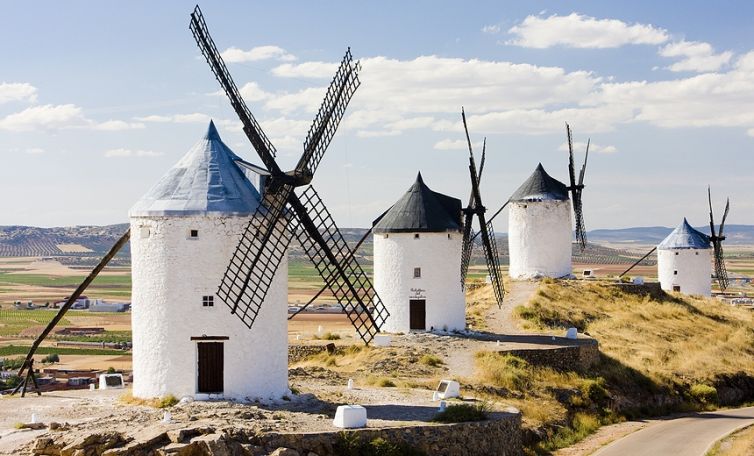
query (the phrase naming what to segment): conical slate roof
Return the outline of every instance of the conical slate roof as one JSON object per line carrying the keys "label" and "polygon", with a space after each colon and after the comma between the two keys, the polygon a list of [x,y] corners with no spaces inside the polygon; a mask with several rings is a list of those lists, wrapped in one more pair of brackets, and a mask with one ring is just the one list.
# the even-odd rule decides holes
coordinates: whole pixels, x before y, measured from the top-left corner
{"label": "conical slate roof", "polygon": [[211,120],[206,135],[191,148],[130,210],[130,216],[176,216],[218,213],[233,215],[252,215],[260,204],[260,194],[236,162],[242,160],[223,143],[213,122]]}
{"label": "conical slate roof", "polygon": [[396,232],[438,232],[461,231],[461,200],[432,191],[423,181],[421,173],[419,173],[414,184],[409,189],[392,207],[373,223],[373,232],[377,233]]}
{"label": "conical slate roof", "polygon": [[658,246],[658,250],[687,249],[706,249],[710,248],[710,237],[690,226],[685,217],[683,222],[668,235]]}
{"label": "conical slate roof", "polygon": [[535,170],[530,176],[513,194],[510,198],[510,201],[531,201],[554,200],[569,200],[567,187],[566,185],[548,175],[540,162]]}

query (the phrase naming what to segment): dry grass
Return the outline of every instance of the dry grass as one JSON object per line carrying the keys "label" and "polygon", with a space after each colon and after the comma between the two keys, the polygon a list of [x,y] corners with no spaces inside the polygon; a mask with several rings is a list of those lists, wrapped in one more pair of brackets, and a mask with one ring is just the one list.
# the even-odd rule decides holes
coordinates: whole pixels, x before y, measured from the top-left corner
{"label": "dry grass", "polygon": [[658,299],[623,292],[615,287],[605,284],[569,281],[542,284],[535,297],[527,305],[515,309],[518,315],[528,321],[531,327],[548,330],[557,329],[564,330],[568,327],[574,326],[600,340],[601,351],[625,365],[641,372],[657,382],[665,383],[681,377],[702,382],[720,374],[731,374],[741,371],[754,376],[754,319],[750,311],[726,305],[713,299],[689,297],[674,295]]}
{"label": "dry grass", "polygon": [[730,435],[724,438],[720,441],[716,443],[706,456],[746,456],[754,454],[754,426],[749,426]]}
{"label": "dry grass", "polygon": [[171,394],[163,397],[146,399],[138,398],[134,397],[130,390],[119,397],[119,401],[124,404],[146,406],[156,408],[167,408],[171,407],[179,402],[177,398]]}
{"label": "dry grass", "polygon": [[[468,329],[479,330],[485,330],[489,329],[487,324],[486,317],[493,305],[497,305],[494,295],[492,287],[486,284],[481,279],[477,279],[466,283],[466,321]],[[504,285],[506,289],[510,289],[510,282],[507,276],[504,279]]]}

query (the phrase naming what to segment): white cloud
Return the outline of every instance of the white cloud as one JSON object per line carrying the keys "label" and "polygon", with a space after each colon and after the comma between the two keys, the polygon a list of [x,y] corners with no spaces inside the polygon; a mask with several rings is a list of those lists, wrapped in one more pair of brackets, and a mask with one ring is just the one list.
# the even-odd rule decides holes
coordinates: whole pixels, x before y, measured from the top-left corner
{"label": "white cloud", "polygon": [[321,62],[314,61],[316,62],[305,62],[298,64],[282,64],[272,69],[272,74],[279,77],[285,77],[302,78],[306,77],[311,78],[331,78],[335,73],[339,65],[338,63]]}
{"label": "white cloud", "polygon": [[272,59],[282,61],[295,61],[296,57],[280,47],[272,45],[254,47],[249,50],[243,50],[235,47],[231,47],[222,52],[221,55],[225,62],[232,63],[237,63],[267,60]]}
{"label": "white cloud", "polygon": [[110,120],[105,122],[95,123],[91,127],[96,130],[109,131],[115,131],[135,129],[144,129],[144,123],[131,123],[119,120]]}
{"label": "white cloud", "polygon": [[37,93],[37,89],[29,83],[10,83],[2,82],[0,85],[0,103],[4,103],[12,101],[23,101],[32,102],[36,101]]}
{"label": "white cloud", "polygon": [[[151,115],[136,117],[133,119],[139,122],[154,123],[165,123],[188,124],[196,123],[208,125],[212,117],[206,114],[195,112],[196,113],[163,115]],[[239,132],[237,131],[242,131],[242,125],[240,120],[228,119],[214,119],[214,123],[222,130]]]}
{"label": "white cloud", "polygon": [[561,46],[577,48],[614,48],[630,44],[644,44],[657,45],[665,42],[669,39],[666,30],[646,24],[635,24],[631,25],[616,19],[599,19],[575,13],[565,16],[552,15],[547,17],[529,15],[521,23],[510,28],[508,32],[516,37],[505,43],[523,47],[543,49],[555,46]]}
{"label": "white cloud", "polygon": [[27,154],[33,155],[37,155],[45,153],[45,150],[41,148],[35,147],[33,148],[28,148],[23,151]]}
{"label": "white cloud", "polygon": [[483,26],[481,30],[483,33],[490,34],[496,34],[500,32],[501,31],[501,27],[500,26],[495,24],[496,25],[487,25]]}
{"label": "white cloud", "polygon": [[32,106],[22,111],[8,115],[0,119],[0,130],[15,131],[27,131],[39,129],[44,129],[61,128],[84,125],[88,122],[83,116],[81,108],[72,104],[58,105],[51,105]]}
{"label": "white cloud", "polygon": [[[611,154],[616,153],[618,149],[613,145],[599,145],[592,142],[589,145],[589,149],[590,153]],[[586,149],[587,143],[583,142],[574,141],[573,143],[574,153],[584,153]],[[568,146],[567,142],[563,142],[558,148],[559,151],[568,151]]]}
{"label": "white cloud", "polygon": [[356,133],[357,137],[362,138],[373,138],[380,137],[397,136],[401,134],[401,130],[358,130]]}
{"label": "white cloud", "polygon": [[[240,94],[245,100],[254,102],[255,101],[261,101],[266,99],[270,97],[269,93],[264,91],[256,82],[249,82],[239,89]],[[224,91],[221,95],[225,96]]]}
{"label": "white cloud", "polygon": [[704,42],[688,41],[682,40],[682,41],[671,43],[660,49],[659,54],[664,57],[681,57],[682,59],[668,67],[671,71],[680,72],[684,71],[703,72],[709,72],[716,71],[729,63],[733,55],[729,50],[718,54],[715,53],[713,47],[708,43]]}
{"label": "white cloud", "polygon": [[[449,139],[443,139],[434,144],[433,148],[437,150],[468,150],[468,143],[466,139],[457,139],[453,140]],[[476,152],[480,152],[483,144],[482,142],[472,142],[472,146]]]}
{"label": "white cloud", "polygon": [[161,152],[157,152],[149,150],[136,150],[124,148],[117,148],[115,149],[106,150],[103,155],[107,158],[115,158],[138,157],[155,157],[163,155]]}

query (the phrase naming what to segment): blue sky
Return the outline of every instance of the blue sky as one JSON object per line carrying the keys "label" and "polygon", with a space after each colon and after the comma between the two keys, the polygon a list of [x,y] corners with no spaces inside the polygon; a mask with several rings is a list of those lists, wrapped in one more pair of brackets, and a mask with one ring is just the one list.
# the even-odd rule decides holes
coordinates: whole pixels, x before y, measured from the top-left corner
{"label": "blue sky", "polygon": [[[754,224],[754,5],[749,2],[684,2],[682,8],[659,2],[480,2],[468,7],[455,2],[349,2],[208,2],[201,5],[214,39],[251,108],[278,149],[283,168],[292,167],[327,84],[347,46],[362,63],[362,84],[313,182],[341,226],[366,226],[409,187],[419,169],[432,189],[466,200],[470,189],[459,107],[465,105],[474,142],[488,138],[488,158],[482,193],[489,210],[498,208],[540,162],[556,179],[567,180],[564,121],[571,123],[577,145],[590,137],[593,145],[584,194],[587,229],[648,225],[676,226],[685,215],[695,225],[706,224],[706,185],[710,183],[719,209],[728,195],[733,202],[729,223]],[[244,158],[259,162],[187,29],[192,2],[60,2],[4,3],[0,45],[0,184],[3,194],[0,223],[48,226],[126,222],[129,207],[204,134],[209,118],[214,118],[225,142]],[[506,231],[506,216],[496,219],[496,230]]]}

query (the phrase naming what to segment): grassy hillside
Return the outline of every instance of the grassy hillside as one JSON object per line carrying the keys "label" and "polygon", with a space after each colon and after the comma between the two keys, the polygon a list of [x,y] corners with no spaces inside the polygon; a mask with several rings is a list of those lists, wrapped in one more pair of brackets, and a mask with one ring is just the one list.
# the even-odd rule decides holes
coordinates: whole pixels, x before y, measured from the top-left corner
{"label": "grassy hillside", "polygon": [[587,372],[557,373],[549,369],[535,368],[514,358],[490,354],[479,354],[478,366],[483,382],[505,388],[522,409],[528,426],[540,441],[532,451],[543,453],[572,443],[604,424],[627,419],[659,415],[677,411],[710,409],[723,405],[736,405],[754,400],[754,318],[751,311],[732,307],[715,300],[660,293],[647,294],[631,293],[607,283],[550,280],[543,282],[530,302],[515,309],[524,326],[534,331],[561,332],[572,326],[600,340],[601,362]]}

